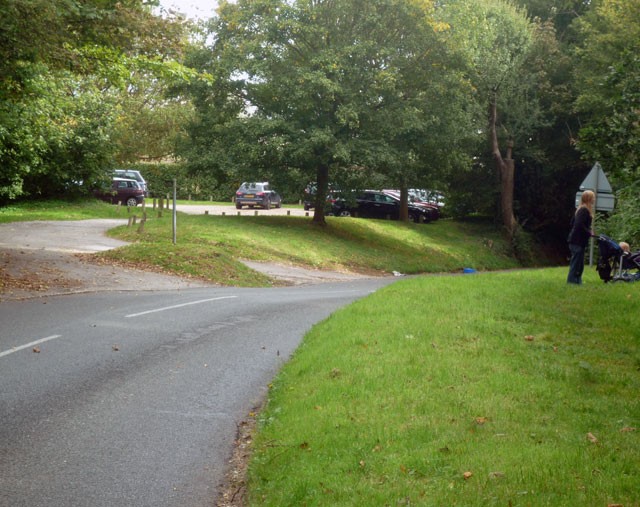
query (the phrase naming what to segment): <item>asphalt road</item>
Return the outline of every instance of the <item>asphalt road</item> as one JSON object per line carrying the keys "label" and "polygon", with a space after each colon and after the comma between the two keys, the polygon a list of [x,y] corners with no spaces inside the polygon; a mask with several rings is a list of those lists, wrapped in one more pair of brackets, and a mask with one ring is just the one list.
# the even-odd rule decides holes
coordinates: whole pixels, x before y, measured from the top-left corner
{"label": "asphalt road", "polygon": [[232,448],[237,424],[264,399],[271,380],[311,326],[339,308],[393,281],[385,278],[272,289],[196,288],[177,291],[103,292],[0,303],[0,507],[207,506],[214,504]]}

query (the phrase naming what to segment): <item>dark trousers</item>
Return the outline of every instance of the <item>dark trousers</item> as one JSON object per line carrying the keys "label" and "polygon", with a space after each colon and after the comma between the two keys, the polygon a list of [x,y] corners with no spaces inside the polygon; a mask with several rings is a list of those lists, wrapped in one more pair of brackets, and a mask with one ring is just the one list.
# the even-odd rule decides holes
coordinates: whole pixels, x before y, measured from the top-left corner
{"label": "dark trousers", "polygon": [[567,278],[567,283],[582,284],[582,276],[584,269],[584,263],[585,247],[573,244],[569,244],[571,255],[568,277]]}

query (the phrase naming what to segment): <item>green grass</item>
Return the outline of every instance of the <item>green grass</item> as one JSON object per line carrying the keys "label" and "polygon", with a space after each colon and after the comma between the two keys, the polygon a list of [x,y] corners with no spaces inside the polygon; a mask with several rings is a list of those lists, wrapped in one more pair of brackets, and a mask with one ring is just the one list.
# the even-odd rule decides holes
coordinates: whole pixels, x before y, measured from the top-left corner
{"label": "green grass", "polygon": [[[380,275],[395,271],[407,274],[430,272],[460,272],[465,266],[481,270],[507,269],[520,266],[510,254],[508,245],[492,224],[485,222],[474,223],[443,220],[429,224],[419,224],[347,218],[327,217],[327,227],[313,225],[311,217],[277,216],[239,216],[232,214],[226,216],[177,214],[177,244],[173,246],[172,213],[165,210],[161,217],[150,205],[146,210],[148,219],[142,232],[137,225],[131,227],[123,226],[109,231],[111,236],[130,242],[129,246],[101,253],[96,256],[115,262],[198,278],[224,285],[243,286],[267,286],[279,283],[248,268],[240,260],[250,260],[279,262],[306,267]],[[24,204],[0,209],[0,221],[37,220],[70,220],[90,218],[128,218],[128,209],[94,201],[81,201],[76,203],[53,202]],[[135,208],[129,212],[142,218],[142,208]]]}
{"label": "green grass", "polygon": [[267,409],[261,414],[249,474],[249,505],[381,506],[385,505],[466,506],[605,506],[609,504],[640,505],[640,432],[629,430],[640,426],[640,326],[640,284],[602,284],[591,269],[586,274],[586,286],[566,286],[566,269],[552,269],[447,277],[421,277],[396,283],[340,311],[314,327],[272,385]]}
{"label": "green grass", "polygon": [[176,272],[186,271],[191,275],[227,285],[265,285],[267,279],[255,275],[238,260],[275,261],[312,268],[375,274],[389,274],[394,271],[410,274],[424,272],[444,272],[461,271],[463,267],[473,267],[480,270],[514,268],[519,263],[507,254],[507,246],[496,230],[489,225],[444,221],[426,225],[406,224],[395,222],[329,217],[327,227],[314,226],[310,217],[276,216],[197,216],[179,214],[177,222],[177,245],[172,245],[172,228],[170,216],[148,220],[142,234],[135,228],[120,227],[110,233],[117,238],[135,243],[130,246],[100,254],[104,257],[121,261],[154,265],[164,270]]}
{"label": "green grass", "polygon": [[50,201],[33,201],[0,207],[0,223],[23,221],[54,220],[75,220],[101,218],[126,218],[128,212],[126,207],[119,207],[95,200],[80,200],[72,202],[48,200]]}
{"label": "green grass", "polygon": [[[249,505],[383,506],[387,505],[462,506],[604,506],[610,504],[640,507],[640,431],[640,381],[640,284],[602,284],[592,268],[587,268],[584,287],[566,286],[566,267],[454,276],[425,276],[402,280],[332,315],[311,330],[294,356],[273,382],[266,410],[260,413],[249,475]],[[275,282],[246,268],[238,259],[275,261],[327,269],[350,270],[366,273],[460,273],[464,266],[484,271],[518,267],[502,237],[490,224],[444,220],[425,225],[369,220],[329,218],[327,227],[316,227],[307,217],[178,216],[178,244],[173,246],[171,213],[158,217],[150,213],[144,229],[119,227],[112,234],[133,244],[100,255],[114,260],[207,279],[226,285],[266,286]],[[51,203],[0,208],[0,221],[127,217],[127,210],[96,202],[81,204]]]}

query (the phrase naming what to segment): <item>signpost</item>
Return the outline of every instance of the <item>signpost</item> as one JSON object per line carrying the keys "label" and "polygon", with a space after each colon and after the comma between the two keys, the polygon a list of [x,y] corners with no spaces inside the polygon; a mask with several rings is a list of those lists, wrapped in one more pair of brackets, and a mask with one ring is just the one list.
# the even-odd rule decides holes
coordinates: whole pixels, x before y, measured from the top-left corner
{"label": "signpost", "polygon": [[[590,190],[594,192],[596,198],[595,207],[595,211],[613,211],[615,202],[615,198],[613,194],[612,188],[601,165],[597,161],[587,176],[580,185],[579,190],[576,194],[575,201],[576,209],[579,205],[582,194],[585,190]],[[593,266],[593,258],[594,242],[592,237],[590,248],[589,265]]]}
{"label": "signpost", "polygon": [[579,190],[576,194],[576,207],[579,206],[581,196],[584,190],[590,190],[594,192],[596,196],[596,205],[595,207],[597,211],[613,211],[615,200],[611,186],[607,178],[601,165],[597,161],[587,176],[580,185]]}

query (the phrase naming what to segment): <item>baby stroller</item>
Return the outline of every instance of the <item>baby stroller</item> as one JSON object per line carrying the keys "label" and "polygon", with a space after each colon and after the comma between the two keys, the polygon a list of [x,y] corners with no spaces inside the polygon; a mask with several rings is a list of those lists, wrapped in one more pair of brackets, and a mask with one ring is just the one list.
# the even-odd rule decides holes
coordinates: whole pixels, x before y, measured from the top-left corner
{"label": "baby stroller", "polygon": [[640,250],[629,254],[621,248],[619,244],[602,233],[598,238],[599,258],[596,268],[600,277],[605,283],[609,282],[624,281],[640,281]]}

